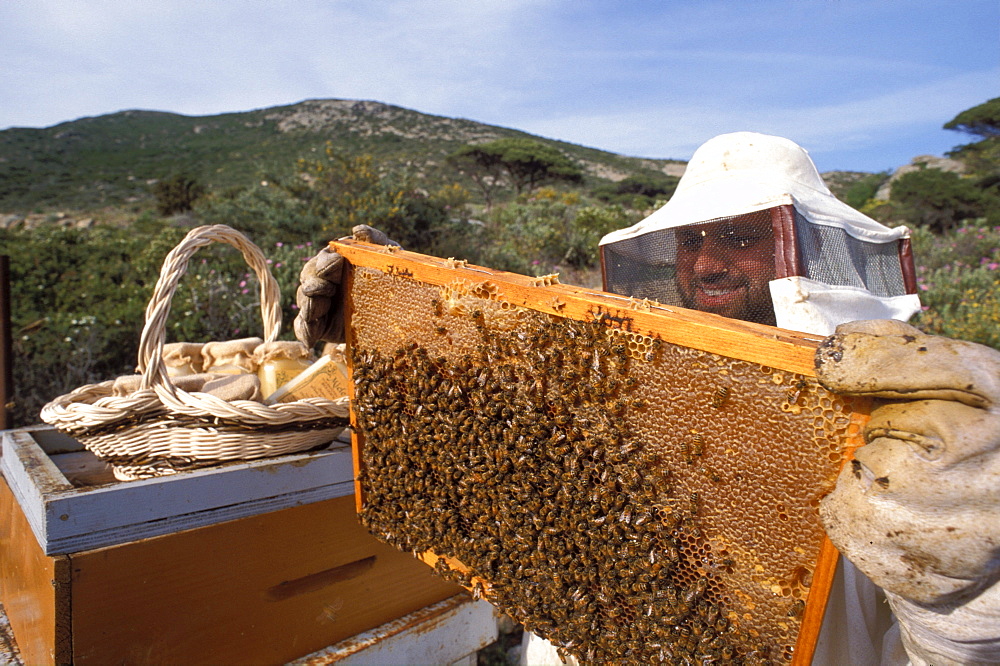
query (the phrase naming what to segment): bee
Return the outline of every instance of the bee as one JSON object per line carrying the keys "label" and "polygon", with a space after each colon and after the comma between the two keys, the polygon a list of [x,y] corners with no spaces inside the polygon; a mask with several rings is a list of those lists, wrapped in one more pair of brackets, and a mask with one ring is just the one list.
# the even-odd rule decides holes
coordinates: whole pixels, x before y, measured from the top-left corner
{"label": "bee", "polygon": [[804,379],[800,379],[795,384],[786,394],[786,400],[791,405],[797,404],[798,401],[803,390],[807,388],[808,385]]}
{"label": "bee", "polygon": [[691,436],[692,441],[691,454],[694,456],[699,457],[703,454],[704,441],[704,437],[701,433],[696,433]]}
{"label": "bee", "polygon": [[687,440],[682,440],[680,446],[680,451],[685,462],[690,465],[694,464],[697,459],[700,458],[703,452],[704,438],[700,433],[695,433],[690,438],[690,442]]}
{"label": "bee", "polygon": [[791,607],[787,614],[790,617],[800,617],[805,607],[805,601],[800,599],[794,602]]}
{"label": "bee", "polygon": [[720,409],[725,406],[726,402],[728,401],[730,390],[728,387],[719,387],[713,394],[711,404],[713,408]]}

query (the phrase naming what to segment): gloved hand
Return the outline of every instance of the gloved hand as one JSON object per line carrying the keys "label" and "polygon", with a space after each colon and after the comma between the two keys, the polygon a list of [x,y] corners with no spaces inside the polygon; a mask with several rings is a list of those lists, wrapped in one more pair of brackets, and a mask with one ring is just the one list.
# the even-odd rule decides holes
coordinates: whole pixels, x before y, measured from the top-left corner
{"label": "gloved hand", "polygon": [[833,393],[889,399],[875,406],[865,432],[865,444],[841,473],[834,491],[821,502],[820,513],[828,534],[841,553],[885,591],[900,625],[902,640],[913,664],[1000,663],[1000,386],[1000,352],[978,344],[926,335],[908,324],[890,320],[848,323],[839,327],[816,353],[818,380]]}
{"label": "gloved hand", "polygon": [[[340,288],[342,279],[343,257],[326,247],[305,264],[300,274],[300,282],[296,295],[296,302],[299,309],[293,325],[297,339],[311,349],[317,341],[344,342],[343,306]],[[400,246],[382,232],[367,225],[356,225],[352,230],[354,239],[381,245]]]}

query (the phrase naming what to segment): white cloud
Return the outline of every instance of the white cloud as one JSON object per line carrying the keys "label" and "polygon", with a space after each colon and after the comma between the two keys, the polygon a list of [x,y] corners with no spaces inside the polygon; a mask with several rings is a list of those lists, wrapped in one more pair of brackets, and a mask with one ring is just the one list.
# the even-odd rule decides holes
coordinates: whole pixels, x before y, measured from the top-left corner
{"label": "white cloud", "polygon": [[636,156],[687,159],[698,145],[719,133],[742,130],[758,131],[786,136],[809,148],[812,153],[862,147],[867,143],[883,141],[886,134],[898,129],[923,125],[939,127],[963,110],[988,100],[991,87],[1000,74],[998,69],[966,74],[852,101],[820,101],[810,104],[808,99],[796,106],[727,106],[712,98],[633,110],[616,109],[612,113],[563,115],[525,120],[518,127],[530,132]]}

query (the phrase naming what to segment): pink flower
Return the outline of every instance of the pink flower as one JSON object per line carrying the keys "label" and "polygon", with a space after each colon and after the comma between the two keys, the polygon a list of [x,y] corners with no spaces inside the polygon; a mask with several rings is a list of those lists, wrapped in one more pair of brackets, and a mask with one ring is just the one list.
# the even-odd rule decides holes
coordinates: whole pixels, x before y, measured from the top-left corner
{"label": "pink flower", "polygon": [[[243,281],[240,281],[238,286],[241,287],[246,287],[247,283],[244,279]],[[246,293],[245,289],[243,293]]]}
{"label": "pink flower", "polygon": [[996,270],[1000,267],[1000,263],[996,262],[992,262],[987,265],[988,270]]}
{"label": "pink flower", "polygon": [[283,247],[283,242],[276,242],[276,247]]}

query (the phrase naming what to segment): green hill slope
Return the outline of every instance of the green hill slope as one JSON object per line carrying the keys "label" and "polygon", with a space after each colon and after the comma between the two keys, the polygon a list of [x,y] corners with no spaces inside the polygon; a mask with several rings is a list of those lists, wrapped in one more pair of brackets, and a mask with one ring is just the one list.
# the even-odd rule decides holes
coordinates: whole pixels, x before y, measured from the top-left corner
{"label": "green hill slope", "polygon": [[464,144],[485,142],[504,137],[530,137],[561,149],[584,168],[591,185],[653,170],[674,174],[683,168],[683,162],[633,158],[477,122],[436,116],[377,102],[330,99],[306,101],[293,105],[236,113],[195,117],[155,111],[128,111],[77,120],[42,129],[16,128],[0,131],[0,212],[25,212],[32,209],[87,208],[113,206],[150,199],[150,182],[177,173],[188,173],[211,190],[248,185],[266,173],[291,168],[297,158],[320,152],[329,140],[339,152],[372,154],[384,166],[407,168],[430,186],[453,180],[456,174],[444,165],[444,157]]}

